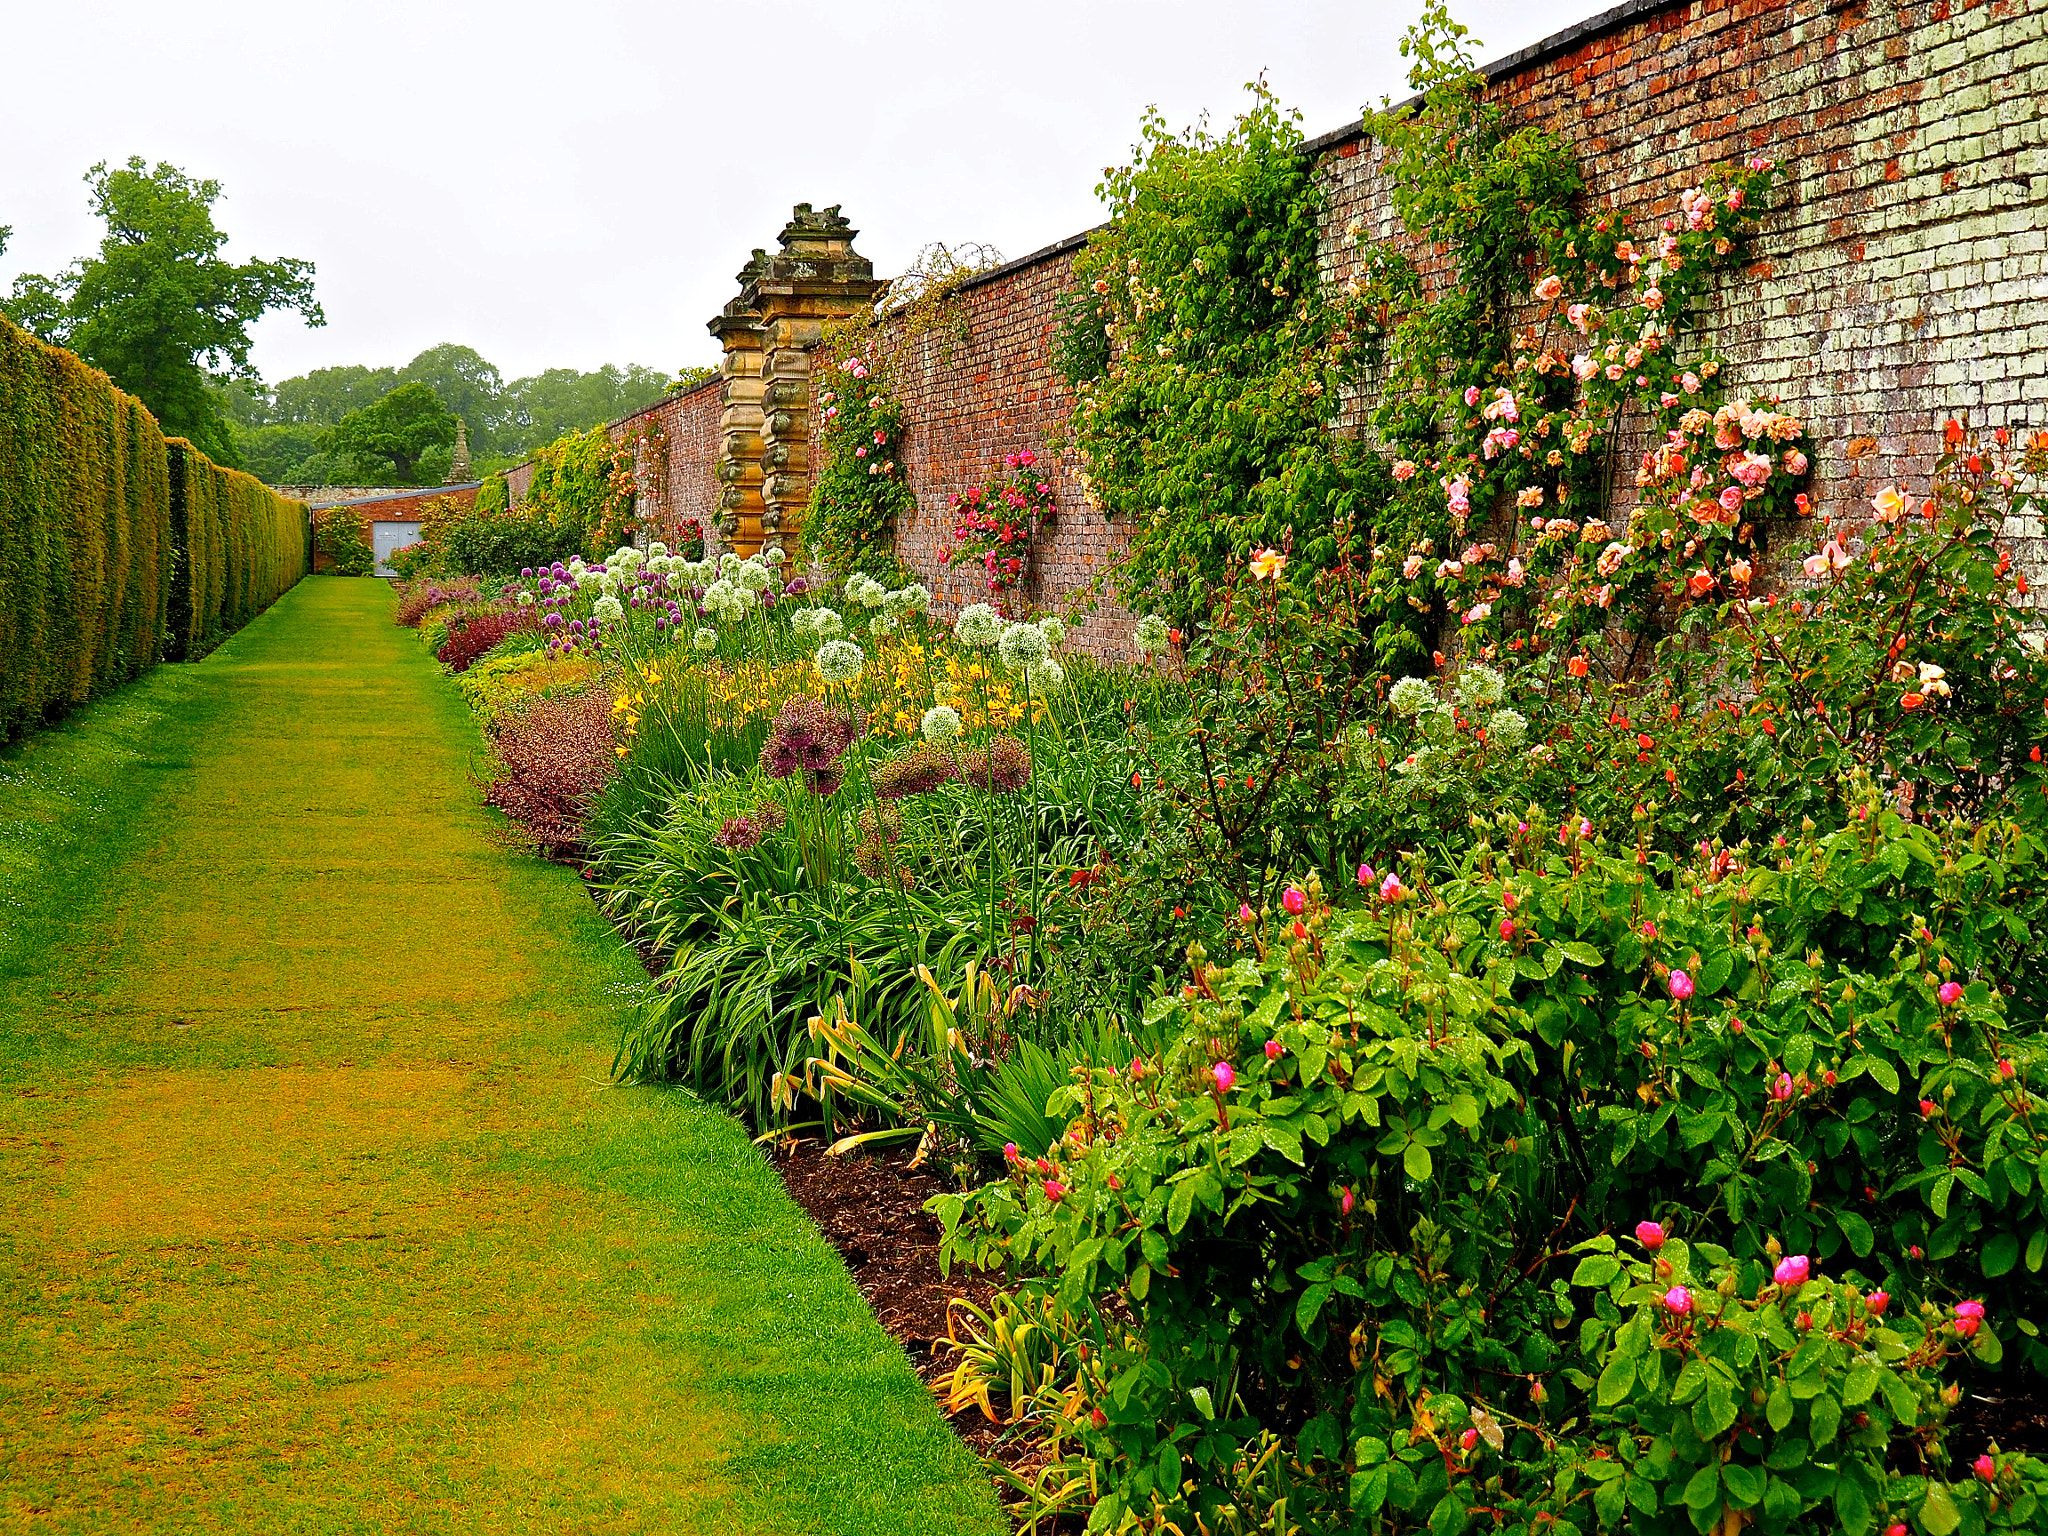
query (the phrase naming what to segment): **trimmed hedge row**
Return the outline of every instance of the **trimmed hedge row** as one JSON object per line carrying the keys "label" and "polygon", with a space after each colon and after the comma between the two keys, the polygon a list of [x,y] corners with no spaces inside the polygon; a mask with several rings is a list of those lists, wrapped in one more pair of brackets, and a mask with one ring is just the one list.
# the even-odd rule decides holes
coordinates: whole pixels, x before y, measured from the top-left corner
{"label": "trimmed hedge row", "polygon": [[167,439],[171,523],[176,554],[169,607],[166,653],[169,660],[192,660],[204,655],[270,605],[310,570],[310,514],[305,504],[278,495],[249,474],[217,466],[186,439]]}
{"label": "trimmed hedge row", "polygon": [[157,660],[162,641],[173,564],[165,439],[148,410],[75,355],[42,343],[0,317],[0,659],[0,740],[10,739],[140,674]]}
{"label": "trimmed hedge row", "polygon": [[0,315],[0,741],[12,739],[141,674],[162,656],[200,656],[286,590],[308,566],[307,510],[241,473],[219,469],[186,443],[166,440],[147,408],[77,356],[41,342]]}

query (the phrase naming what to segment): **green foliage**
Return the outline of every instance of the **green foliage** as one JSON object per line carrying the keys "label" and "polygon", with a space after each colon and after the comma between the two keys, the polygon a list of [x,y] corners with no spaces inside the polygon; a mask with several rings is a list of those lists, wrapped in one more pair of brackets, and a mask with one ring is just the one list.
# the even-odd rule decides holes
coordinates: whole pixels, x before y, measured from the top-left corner
{"label": "green foliage", "polygon": [[481,483],[473,504],[476,511],[482,514],[504,512],[509,506],[509,487],[504,475],[500,473],[486,476]]}
{"label": "green foliage", "polygon": [[418,381],[402,384],[370,405],[351,412],[320,439],[322,452],[350,466],[365,479],[388,479],[399,485],[417,484],[420,460],[429,450],[454,443],[457,422],[431,386]]}
{"label": "green foliage", "polygon": [[580,528],[537,514],[527,515],[525,506],[514,512],[468,516],[446,528],[436,541],[438,563],[448,570],[482,576],[511,577],[526,569],[540,568],[580,553],[585,543]]}
{"label": "green foliage", "polygon": [[[315,535],[316,552],[330,562],[331,574],[360,578],[374,573],[376,563],[373,549],[364,537],[360,520],[351,508],[339,508],[331,511],[318,524]],[[409,573],[399,570],[400,579],[409,579]]]}
{"label": "green foliage", "polygon": [[[1987,979],[1937,998],[1937,977],[1979,973],[2042,844],[2013,826],[1974,841],[1879,813],[1749,868],[1615,852],[1532,811],[1500,818],[1441,881],[1410,860],[1390,897],[1335,913],[1305,880],[1298,920],[1243,931],[1230,964],[1192,949],[1193,986],[1158,996],[1148,1016],[1173,1042],[1132,1068],[1089,1071],[1051,1097],[1061,1144],[1043,1166],[939,1203],[956,1256],[1007,1264],[1053,1299],[1063,1328],[1092,1346],[1068,1391],[1099,1415],[1079,1438],[1102,1495],[1093,1523],[1196,1514],[1212,1529],[1345,1529],[1362,1515],[1415,1531],[1490,1503],[1506,1530],[1538,1530],[1588,1504],[1609,1524],[1629,1497],[1648,1531],[1764,1504],[1780,1530],[1811,1508],[1855,1531],[1926,1498],[1927,1483],[1886,1471],[1893,1431],[1918,1437],[1943,1477],[1941,1376],[2027,1343],[2023,1255],[2048,1252],[2028,1083],[2048,1069],[2048,1045],[2009,1034],[2001,994]],[[1624,1263],[1607,1233],[1656,1221],[1643,1260]],[[1843,1449],[1816,1472],[1805,1453],[1840,1436]],[[1985,1297],[1982,1327],[1952,1302]],[[1737,1413],[1754,1390],[1764,1419]]]}
{"label": "green foliage", "polygon": [[614,492],[612,483],[614,446],[608,432],[600,425],[585,431],[572,431],[532,454],[533,472],[518,507],[528,518],[542,520],[575,532],[581,545],[589,552],[612,504]]}
{"label": "green foliage", "polygon": [[835,379],[818,393],[822,452],[804,522],[805,539],[828,568],[841,576],[863,573],[891,583],[905,578],[894,547],[896,518],[915,509],[915,497],[907,482],[907,471],[896,462],[907,432],[901,405],[895,397],[886,368],[852,354],[839,362]]}
{"label": "green foliage", "polygon": [[197,660],[255,617],[306,574],[310,564],[310,515],[304,503],[279,496],[248,474],[215,465],[189,443],[171,438],[167,445],[170,517],[175,554],[168,606],[166,656],[173,660]]}
{"label": "green foliage", "polygon": [[[1090,504],[1131,527],[1124,584],[1184,615],[1200,608],[1202,584],[1216,579],[1231,556],[1288,541],[1302,559],[1322,565],[1335,555],[1335,531],[1373,508],[1388,488],[1384,468],[1330,430],[1351,364],[1341,337],[1347,322],[1320,280],[1318,245],[1322,203],[1297,123],[1262,85],[1254,85],[1252,106],[1219,138],[1199,129],[1173,135],[1155,112],[1143,120],[1143,151],[1132,164],[1113,170],[1100,189],[1113,217],[1074,262],[1078,292],[1067,300],[1057,355],[1078,378],[1074,433],[1085,462]],[[1107,349],[1092,335],[1099,320]]]}
{"label": "green foliage", "polygon": [[66,346],[109,373],[118,385],[140,397],[170,433],[185,436],[221,463],[236,463],[236,445],[216,387],[230,378],[251,377],[249,327],[271,309],[295,309],[311,326],[325,323],[313,293],[313,266],[298,259],[228,263],[219,254],[227,236],[215,226],[212,209],[223,191],[218,181],[194,179],[165,162],[151,169],[141,157],[131,157],[122,168],[100,162],[87,175],[93,213],[108,225],[97,255],[79,260],[53,278],[31,274],[18,277],[8,309],[16,320],[48,341]]}
{"label": "green foliage", "polygon": [[173,544],[164,439],[146,408],[76,356],[46,345],[0,317],[0,520],[0,740],[11,739],[139,675],[159,658],[171,585]]}

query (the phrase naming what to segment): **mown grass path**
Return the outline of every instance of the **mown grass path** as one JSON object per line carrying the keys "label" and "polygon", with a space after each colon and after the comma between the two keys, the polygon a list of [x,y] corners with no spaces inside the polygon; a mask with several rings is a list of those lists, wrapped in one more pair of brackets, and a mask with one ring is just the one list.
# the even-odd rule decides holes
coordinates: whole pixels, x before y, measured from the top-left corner
{"label": "mown grass path", "polygon": [[160,673],[0,761],[0,1486],[0,1529],[15,1531],[934,1533],[1000,1529],[986,1484],[824,1244],[733,1121],[681,1094],[609,1088],[605,1073],[634,968],[569,872],[503,850],[469,780],[477,739],[460,700],[410,634],[393,628],[382,582],[312,579],[206,662]]}

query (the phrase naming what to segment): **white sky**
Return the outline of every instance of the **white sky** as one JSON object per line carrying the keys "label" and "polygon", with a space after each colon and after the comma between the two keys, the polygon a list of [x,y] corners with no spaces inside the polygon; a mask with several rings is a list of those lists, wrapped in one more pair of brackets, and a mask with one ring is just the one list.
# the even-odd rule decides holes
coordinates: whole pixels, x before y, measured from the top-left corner
{"label": "white sky", "polygon": [[[1105,165],[1126,159],[1142,108],[1157,104],[1174,125],[1238,110],[1242,83],[1262,71],[1312,136],[1353,121],[1367,102],[1407,94],[1397,45],[1420,0],[1050,0],[998,7],[923,0],[776,0],[763,4],[396,0],[277,4],[277,0],[84,0],[79,8],[17,0],[6,7],[6,88],[0,91],[0,222],[16,229],[0,267],[0,297],[19,271],[51,272],[98,243],[81,176],[94,161],[140,155],[225,183],[217,213],[232,255],[312,259],[327,327],[273,315],[258,328],[254,362],[272,382],[324,365],[398,363],[443,340],[473,345],[511,378],[548,367],[637,362],[667,370],[717,358],[704,325],[735,292],[733,277],[754,245],[771,246],[794,201],[843,204],[880,276],[892,275],[925,242],[983,240],[1013,258],[1100,221],[1093,190]],[[1463,0],[1454,7],[1492,60],[1603,10],[1613,0]]]}

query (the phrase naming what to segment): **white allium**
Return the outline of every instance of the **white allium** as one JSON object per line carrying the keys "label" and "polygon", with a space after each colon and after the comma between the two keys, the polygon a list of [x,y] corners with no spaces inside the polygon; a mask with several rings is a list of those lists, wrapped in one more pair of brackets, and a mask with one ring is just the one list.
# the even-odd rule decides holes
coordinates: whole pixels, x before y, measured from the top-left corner
{"label": "white allium", "polygon": [[1064,620],[1057,616],[1047,616],[1037,621],[1038,626],[1044,635],[1049,647],[1056,649],[1064,643],[1069,628]]}
{"label": "white allium", "polygon": [[923,584],[913,584],[889,593],[887,599],[889,608],[901,613],[923,613],[929,610],[931,594]]}
{"label": "white allium", "polygon": [[1497,670],[1478,664],[1469,664],[1461,670],[1458,680],[1459,695],[1469,710],[1488,709],[1499,703],[1504,693],[1504,677]]}
{"label": "white allium", "polygon": [[761,557],[770,569],[781,566],[787,559],[786,552],[779,546],[771,545]]}
{"label": "white allium", "polygon": [[532,606],[535,600],[533,592],[528,591],[521,591],[517,597],[517,604],[521,607],[527,607]]}
{"label": "white allium", "polygon": [[998,643],[1004,631],[1004,621],[989,604],[977,603],[965,607],[957,617],[954,629],[955,635],[961,644],[975,648],[986,648]]}
{"label": "white allium", "polygon": [[697,651],[707,653],[716,649],[720,638],[717,631],[708,627],[698,627],[692,637],[692,644]]}
{"label": "white allium", "polygon": [[821,646],[816,654],[815,664],[822,679],[829,684],[849,683],[858,679],[864,667],[865,655],[857,643],[847,640],[831,640]]}
{"label": "white allium", "polygon": [[669,552],[665,543],[658,541],[651,541],[648,546],[647,553],[650,563],[656,560],[665,559]]}
{"label": "white allium", "polygon": [[841,615],[831,608],[820,607],[812,609],[811,632],[821,641],[845,635],[846,627]]}
{"label": "white allium", "polygon": [[921,723],[922,735],[926,741],[942,745],[957,740],[962,733],[963,723],[958,711],[948,705],[937,705],[924,712]]}
{"label": "white allium", "polygon": [[806,639],[814,634],[814,623],[817,610],[806,607],[799,607],[791,614],[789,623],[793,635],[800,639]]}
{"label": "white allium", "polygon": [[1488,720],[1486,727],[1489,744],[1507,750],[1515,750],[1527,739],[1528,721],[1524,715],[1512,709],[1503,709],[1495,712]]}
{"label": "white allium", "polygon": [[742,563],[741,557],[734,553],[729,551],[718,557],[717,568],[722,576],[730,578]]}
{"label": "white allium", "polygon": [[1134,638],[1139,650],[1146,654],[1163,654],[1170,646],[1170,630],[1166,621],[1161,615],[1153,614],[1141,618],[1135,627]]}
{"label": "white allium", "polygon": [[1064,670],[1055,659],[1047,657],[1031,665],[1027,671],[1027,677],[1032,686],[1042,693],[1063,686],[1065,680]]}
{"label": "white allium", "polygon": [[751,593],[758,594],[765,591],[771,583],[771,573],[765,565],[749,561],[743,563],[732,578],[740,588]]}
{"label": "white allium", "polygon": [[1028,672],[1031,667],[1047,657],[1049,646],[1044,632],[1034,624],[1012,623],[1003,629],[998,643],[999,653],[1004,664],[1013,671]]}
{"label": "white allium", "polygon": [[878,637],[890,634],[897,630],[899,622],[895,614],[885,611],[873,615],[868,622],[868,627],[871,633]]}
{"label": "white allium", "polygon": [[881,607],[887,601],[887,591],[878,580],[864,573],[856,573],[845,582],[844,591],[847,601],[869,608]]}
{"label": "white allium", "polygon": [[616,623],[624,619],[624,608],[617,598],[608,592],[597,600],[592,609],[592,618],[607,624]]}
{"label": "white allium", "polygon": [[1435,698],[1434,688],[1427,681],[1413,677],[1405,677],[1394,685],[1389,694],[1389,703],[1396,713],[1405,717],[1413,716],[1433,703]]}

